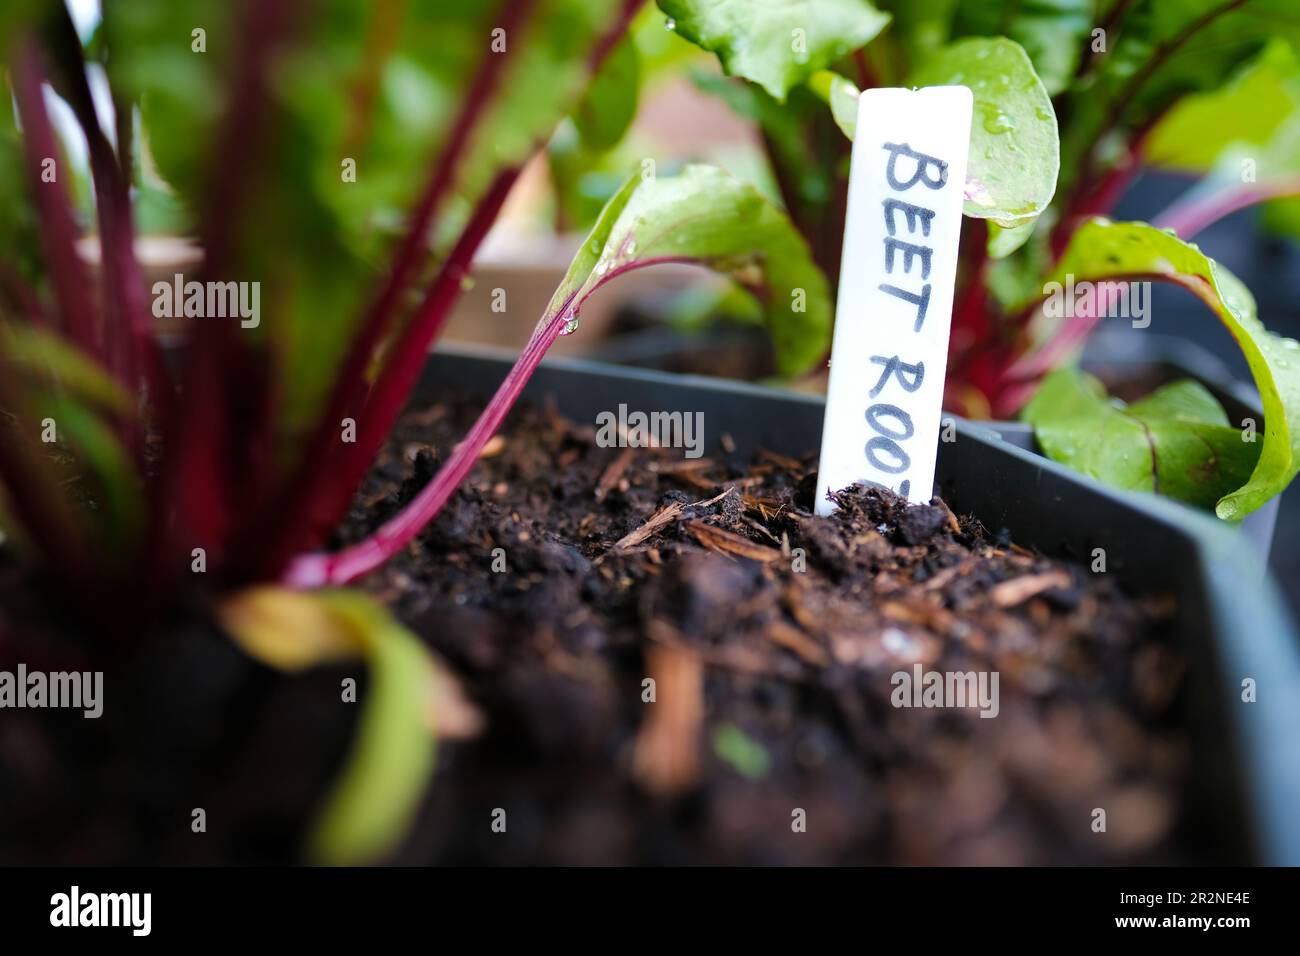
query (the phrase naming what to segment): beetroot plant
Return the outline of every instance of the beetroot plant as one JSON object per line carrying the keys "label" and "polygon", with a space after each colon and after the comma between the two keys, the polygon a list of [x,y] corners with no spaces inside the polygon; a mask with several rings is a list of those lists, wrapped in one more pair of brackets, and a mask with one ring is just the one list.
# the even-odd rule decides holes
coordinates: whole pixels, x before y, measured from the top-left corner
{"label": "beetroot plant", "polygon": [[[1002,418],[1024,411],[1049,455],[1120,487],[1159,491],[1215,509],[1222,518],[1236,521],[1280,492],[1300,468],[1300,345],[1270,333],[1257,319],[1255,301],[1238,280],[1189,241],[1222,215],[1265,202],[1270,222],[1294,234],[1300,182],[1300,24],[1288,0],[939,0],[827,0],[814,4],[658,0],[671,30],[716,55],[727,76],[699,75],[696,83],[754,122],[762,137],[784,206],[808,241],[818,266],[833,284],[839,272],[848,165],[859,88],[953,84],[970,86],[975,98],[962,245],[950,344],[946,405],[971,418]],[[1195,382],[1181,382],[1127,409],[1072,365],[1097,322],[1129,299],[1128,282],[1179,284],[1201,299],[1232,334],[1249,365],[1262,400],[1266,427],[1258,434],[1229,419],[1211,394]],[[1200,182],[1153,223],[1117,223],[1105,219],[1136,175],[1148,166],[1198,175]]]}
{"label": "beetroot plant", "polygon": [[[61,3],[11,3],[0,18],[5,73],[16,110],[0,110],[0,169],[6,181],[0,254],[0,404],[6,413],[0,451],[5,544],[66,595],[86,622],[128,640],[156,626],[179,603],[210,602],[233,638],[254,657],[288,672],[339,657],[365,656],[372,676],[352,759],[321,811],[310,849],[324,861],[371,859],[399,836],[430,771],[435,736],[463,724],[450,680],[415,638],[363,594],[336,589],[378,566],[413,539],[462,481],[551,342],[575,328],[587,296],[626,271],[664,262],[693,262],[727,273],[760,298],[793,366],[816,362],[831,320],[826,286],[787,217],[751,187],[707,166],[660,176],[648,159],[605,210],[509,376],[470,433],[410,505],[358,544],[330,554],[328,537],[379,452],[470,273],[471,261],[522,169],[564,115],[593,109],[587,90],[639,8],[637,0],[530,0],[363,3],[346,0],[161,3],[106,3],[100,23],[81,36]],[[163,210],[195,241],[203,261],[191,274],[148,283],[137,255],[136,223]],[[183,342],[168,348],[155,333],[156,317],[187,318]],[[89,179],[81,183],[69,155],[78,143],[88,158]],[[77,144],[59,134],[58,111],[75,117]]]}
{"label": "beetroot plant", "polygon": [[[520,171],[567,115],[595,141],[615,141],[630,119],[626,34],[638,0],[498,0],[107,2],[98,23],[79,32],[61,2],[17,0],[0,12],[0,52],[14,109],[0,110],[0,312],[0,517],[5,547],[63,595],[85,625],[113,633],[97,653],[155,630],[178,605],[207,605],[246,652],[286,672],[341,658],[364,657],[372,672],[352,758],[324,803],[311,840],[318,860],[373,859],[399,838],[431,771],[434,740],[470,725],[448,673],[380,605],[347,586],[413,542],[463,481],[552,342],[577,329],[584,302],[625,272],[667,262],[697,264],[727,275],[754,300],[772,333],[785,374],[803,373],[823,359],[830,336],[833,215],[813,229],[794,191],[785,197],[794,219],[754,187],[706,165],[661,170],[646,156],[603,209],[513,368],[468,434],[410,503],[361,541],[335,550],[329,538],[390,433]],[[1297,441],[1288,422],[1300,399],[1287,345],[1264,332],[1241,285],[1192,247],[1153,226],[1087,220],[1128,169],[1113,136],[1166,113],[1185,78],[1157,97],[1146,88],[1195,51],[1195,31],[1123,1],[1114,53],[1053,58],[1057,42],[1087,43],[1069,3],[1022,15],[1010,4],[993,37],[948,4],[900,4],[892,19],[863,1],[660,3],[678,32],[719,55],[757,111],[810,98],[851,136],[853,84],[831,69],[858,69],[858,83],[968,83],[978,108],[966,210],[972,219],[953,369],[1001,410],[1045,353],[1018,346],[1030,306],[998,311],[1024,275],[1066,269],[1089,279],[1150,276],[1182,282],[1206,299],[1237,334],[1264,395],[1268,426],[1245,483],[1217,501],[1221,515],[1242,514],[1279,490],[1296,470]],[[136,252],[140,224],[162,222],[193,239],[202,261],[183,276],[150,281]],[[1084,132],[1068,136],[1069,206],[1056,190],[1061,96]],[[1047,339],[1052,363],[1090,321],[1087,315]],[[182,317],[188,327],[179,344],[160,341],[155,320]],[[1195,223],[1245,199],[1239,196],[1180,214]],[[1193,402],[1158,410],[1179,435]],[[1235,24],[1238,3],[1189,20]],[[1125,41],[1129,23],[1145,24],[1145,45]]]}

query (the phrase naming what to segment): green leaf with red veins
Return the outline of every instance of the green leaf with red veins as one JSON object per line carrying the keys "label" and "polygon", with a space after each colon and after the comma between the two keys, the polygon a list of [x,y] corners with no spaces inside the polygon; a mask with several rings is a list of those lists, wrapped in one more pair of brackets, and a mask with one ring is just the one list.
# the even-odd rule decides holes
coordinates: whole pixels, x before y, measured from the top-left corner
{"label": "green leaf with red veins", "polygon": [[1155,277],[1182,285],[1207,303],[1233,336],[1248,362],[1263,404],[1262,449],[1248,481],[1222,495],[1215,512],[1225,520],[1239,520],[1283,491],[1300,468],[1300,343],[1271,334],[1257,318],[1254,298],[1238,279],[1194,245],[1144,223],[1114,223],[1099,219],[1089,221],[1077,230],[1049,281],[1064,283],[1070,274],[1076,282]]}
{"label": "green leaf with red veins", "polygon": [[1094,478],[1123,489],[1154,492],[1206,508],[1213,508],[1217,501],[1247,481],[1260,453],[1260,444],[1243,442],[1241,431],[1231,425],[1218,401],[1200,384],[1189,379],[1169,384],[1130,406],[1109,398],[1100,382],[1072,367],[1050,373],[1024,412],[1024,418],[1033,425],[1038,442],[1048,456]]}
{"label": "green leaf with red veins", "polygon": [[624,271],[665,262],[698,264],[729,276],[760,302],[775,346],[779,373],[790,376],[804,372],[824,357],[829,346],[832,308],[826,281],[811,259],[807,245],[784,214],[752,186],[715,167],[692,164],[674,176],[633,176],[608,204],[575,259],[547,311],[548,319],[569,313],[575,323],[581,305],[597,288]]}

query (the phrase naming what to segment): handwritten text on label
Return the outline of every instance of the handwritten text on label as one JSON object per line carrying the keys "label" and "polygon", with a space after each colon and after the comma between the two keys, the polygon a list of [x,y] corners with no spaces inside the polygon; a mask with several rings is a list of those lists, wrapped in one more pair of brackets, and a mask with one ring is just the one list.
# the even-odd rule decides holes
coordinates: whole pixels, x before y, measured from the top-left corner
{"label": "handwritten text on label", "polygon": [[823,495],[858,482],[886,485],[914,501],[928,501],[933,488],[973,100],[966,87],[937,87],[919,90],[887,89],[866,91],[860,96],[857,135],[853,151],[846,229],[818,484],[817,513],[829,514],[835,506]]}

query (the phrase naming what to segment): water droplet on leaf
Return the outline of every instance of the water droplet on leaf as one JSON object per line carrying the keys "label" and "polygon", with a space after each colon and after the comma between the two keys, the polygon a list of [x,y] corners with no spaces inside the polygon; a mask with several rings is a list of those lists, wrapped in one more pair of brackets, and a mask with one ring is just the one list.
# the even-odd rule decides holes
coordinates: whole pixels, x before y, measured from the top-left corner
{"label": "water droplet on leaf", "polygon": [[995,134],[1002,134],[1010,132],[1016,128],[1014,120],[1003,111],[995,109],[984,110],[983,125],[986,131]]}

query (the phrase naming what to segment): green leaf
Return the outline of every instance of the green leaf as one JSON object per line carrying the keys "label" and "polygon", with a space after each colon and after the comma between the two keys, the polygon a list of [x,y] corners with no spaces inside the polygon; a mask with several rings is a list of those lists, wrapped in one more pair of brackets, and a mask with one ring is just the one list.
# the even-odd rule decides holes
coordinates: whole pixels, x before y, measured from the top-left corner
{"label": "green leaf", "polygon": [[809,88],[830,107],[833,119],[848,139],[853,140],[855,135],[859,91],[855,84],[844,77],[831,71],[820,71],[809,80]]}
{"label": "green leaf", "polygon": [[639,53],[629,35],[619,42],[606,58],[572,117],[586,147],[592,150],[609,150],[621,140],[631,125],[637,110],[641,77]]}
{"label": "green leaf", "polygon": [[308,851],[314,861],[335,865],[370,863],[391,851],[406,833],[433,771],[436,742],[430,723],[431,697],[439,685],[433,659],[424,645],[367,595],[348,591],[301,592],[275,587],[259,587],[237,594],[221,605],[222,625],[241,648],[266,664],[288,672],[362,656],[368,663],[371,678],[362,695],[362,710],[349,759],[327,796],[310,833]]}
{"label": "green leaf", "polygon": [[717,728],[713,735],[713,748],[718,757],[733,768],[739,774],[749,779],[760,779],[768,773],[771,763],[771,759],[766,749],[735,724],[727,723]]}
{"label": "green leaf", "polygon": [[557,226],[563,231],[589,231],[605,204],[624,183],[627,169],[637,160],[634,150],[625,142],[613,150],[594,152],[585,147],[571,118],[566,118],[560,124],[547,146],[547,162],[557,204]]}
{"label": "green leaf", "polygon": [[1300,39],[1300,20],[1296,19],[1294,0],[1256,0],[1235,4],[1217,0],[1158,0],[1140,15],[1128,17],[1109,55],[1101,61],[1105,69],[1103,84],[1126,89],[1137,75],[1143,80],[1131,102],[1134,113],[1122,118],[1136,121],[1158,115],[1184,94],[1216,87],[1274,40],[1283,39],[1295,47]]}
{"label": "green leaf", "polygon": [[777,354],[778,371],[787,377],[801,373],[823,358],[829,345],[832,311],[826,281],[811,259],[808,248],[786,216],[751,186],[712,166],[692,165],[675,175],[630,179],[606,207],[572,263],[547,312],[548,317],[569,314],[576,326],[578,310],[589,295],[611,278],[627,270],[665,262],[697,263],[728,275],[761,302]]}
{"label": "green leaf", "polygon": [[784,101],[790,89],[805,82],[812,74],[862,47],[880,33],[891,18],[863,0],[717,0],[658,0],[660,8],[670,19],[679,35],[718,55],[725,72],[757,83],[779,101]]}
{"label": "green leaf", "polygon": [[1155,492],[1207,509],[1246,482],[1260,454],[1259,445],[1245,442],[1241,430],[1232,427],[1217,400],[1201,384],[1187,379],[1167,385],[1127,407],[1117,400],[1108,399],[1101,383],[1072,367],[1051,372],[1022,414],[1033,425],[1038,442],[1049,457],[1094,478],[1123,489]]}
{"label": "green leaf", "polygon": [[1300,60],[1283,42],[1274,43],[1224,91],[1193,95],[1182,100],[1154,130],[1145,151],[1153,163],[1202,175],[1201,180],[1179,202],[1194,202],[1199,197],[1249,188],[1246,184],[1257,183],[1261,194],[1283,186],[1292,196],[1263,202],[1261,222],[1266,229],[1296,238],[1300,236],[1300,200],[1293,197],[1300,191],[1300,83]]}
{"label": "green leaf", "polygon": [[1275,185],[1288,186],[1292,196],[1263,203],[1261,221],[1265,228],[1295,238],[1300,237],[1300,199],[1294,198],[1300,178],[1300,58],[1281,41],[1273,44],[1225,90],[1190,96],[1181,101],[1153,131],[1148,151],[1154,163],[1203,175],[1199,183],[1180,201],[1240,189],[1247,183],[1258,183],[1261,191]]}
{"label": "green leaf", "polygon": [[436,740],[426,723],[429,691],[434,681],[433,667],[424,645],[367,596],[343,592],[324,596],[337,613],[347,618],[365,642],[371,676],[351,756],[340,778],[336,781],[317,820],[309,844],[312,857],[328,864],[346,864],[375,859],[393,848],[408,829],[433,770]]}
{"label": "green leaf", "polygon": [[[1062,192],[1072,192],[1085,174],[1092,181],[1129,158],[1127,139],[1136,131],[1160,118],[1185,96],[1218,87],[1278,38],[1300,50],[1300,20],[1295,15],[1295,0],[1251,0],[1242,4],[1217,0],[1150,0],[1129,5],[1120,23],[1107,33],[1107,49],[1084,80],[1072,86],[1064,112],[1071,118],[1064,132]],[[1230,130],[1236,119],[1220,113],[1203,129],[1206,142],[1222,141],[1214,129],[1221,123]]]}
{"label": "green leaf", "polygon": [[[972,40],[940,52],[915,80],[918,86],[957,83],[971,87],[975,100],[964,214],[989,220],[989,256],[1001,260],[1023,246],[1033,233],[1038,214],[1049,205],[1054,194],[1059,154],[1059,141],[1050,100],[1032,75],[1033,70],[1009,40]],[[831,71],[819,71],[810,78],[808,88],[830,107],[834,121],[850,140],[855,135],[859,91],[851,81]],[[997,88],[1016,79],[1030,95],[1012,96],[1008,91],[989,93],[989,77],[996,77]],[[1023,161],[1022,148],[1042,158],[1038,164]],[[1010,62],[1019,73],[1000,72]],[[991,72],[983,64],[995,61]]]}
{"label": "green leaf", "polygon": [[1054,265],[1055,259],[1050,252],[1045,229],[1034,231],[1029,241],[1013,253],[1000,258],[996,256],[996,247],[1002,240],[999,226],[990,222],[989,248],[992,258],[984,272],[983,279],[987,291],[992,295],[998,306],[1005,313],[1021,313],[1043,294],[1043,275]]}
{"label": "green leaf", "polygon": [[1263,403],[1265,423],[1260,454],[1248,481],[1223,495],[1215,509],[1224,520],[1238,520],[1282,492],[1300,468],[1300,342],[1270,333],[1257,318],[1253,297],[1234,275],[1192,245],[1144,223],[1117,223],[1093,219],[1076,230],[1050,281],[1064,283],[1068,274],[1077,282],[1129,278],[1158,278],[1183,285],[1209,305],[1232,334],[1248,362]]}
{"label": "green leaf", "polygon": [[[791,215],[802,223],[809,212],[814,220],[823,219],[834,196],[841,172],[835,164],[840,152],[830,149],[818,134],[818,121],[825,117],[825,104],[813,90],[804,87],[793,89],[785,103],[778,102],[760,87],[714,73],[695,71],[691,74],[692,83],[701,91],[718,97],[736,114],[757,124],[770,148],[770,162],[793,192]],[[779,187],[774,182],[769,195],[780,200]]]}
{"label": "green leaf", "polygon": [[953,30],[954,36],[1004,36],[1019,43],[1029,56],[1049,95],[1054,96],[1066,89],[1075,74],[1088,37],[1094,25],[1093,0],[982,0],[978,3],[963,3],[958,6]]}
{"label": "green leaf", "polygon": [[1261,223],[1269,231],[1279,235],[1286,236],[1296,241],[1300,241],[1300,198],[1293,197],[1275,200],[1266,204],[1263,208]]}
{"label": "green leaf", "polygon": [[[30,178],[17,125],[9,84],[0,84],[5,99],[0,106],[0,181],[7,185],[0,195],[0,259],[24,279],[32,281],[40,273],[41,247],[34,208],[28,185]],[[0,309],[5,300],[0,296]],[[8,64],[0,61],[0,68]]]}
{"label": "green leaf", "polygon": [[55,422],[59,440],[73,452],[86,473],[86,494],[96,502],[96,520],[101,522],[102,544],[110,557],[121,561],[132,555],[131,544],[137,540],[144,527],[145,505],[144,491],[132,456],[122,444],[116,431],[96,413],[67,395],[45,394],[37,399],[36,405],[42,418],[48,417]]}
{"label": "green leaf", "polygon": [[908,62],[917,62],[932,54],[950,40],[953,23],[959,4],[959,0],[881,0],[879,5],[891,15],[892,21],[889,31],[882,39],[897,41],[901,46]]}
{"label": "green leaf", "polygon": [[910,78],[914,86],[966,85],[975,96],[966,188],[965,215],[991,220],[1009,229],[1037,219],[1051,201],[1056,189],[1060,147],[1056,117],[1048,94],[1023,48],[1007,38],[971,38],[952,43],[922,65]]}
{"label": "green leaf", "polygon": [[1144,157],[1150,164],[1197,173],[1206,173],[1213,169],[1225,150],[1232,146],[1264,147],[1272,141],[1282,127],[1300,108],[1300,61],[1286,44],[1280,41],[1270,45],[1259,58],[1223,87],[1183,98],[1157,123],[1144,144]]}
{"label": "green leaf", "polygon": [[988,226],[989,232],[987,246],[989,256],[996,260],[1005,258],[1023,246],[1032,235],[1037,224],[1037,220],[1030,220],[1008,228],[990,220]]}
{"label": "green leaf", "polygon": [[0,326],[0,343],[7,358],[43,384],[68,393],[104,411],[124,415],[132,412],[132,400],[126,389],[95,362],[70,343],[45,329],[28,325]]}

